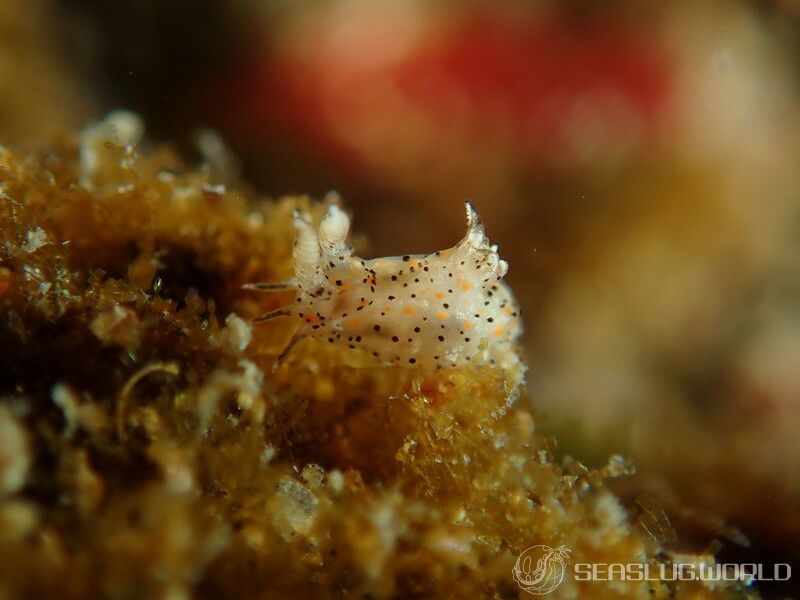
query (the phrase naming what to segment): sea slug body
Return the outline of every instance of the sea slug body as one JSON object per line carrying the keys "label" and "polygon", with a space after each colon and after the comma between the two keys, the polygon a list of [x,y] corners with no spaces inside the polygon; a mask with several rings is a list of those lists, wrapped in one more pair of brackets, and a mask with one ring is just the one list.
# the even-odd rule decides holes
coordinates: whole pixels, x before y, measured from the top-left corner
{"label": "sea slug body", "polygon": [[438,369],[487,362],[506,368],[518,362],[514,345],[521,332],[519,309],[511,290],[502,280],[508,270],[508,263],[499,257],[496,245],[489,243],[479,216],[470,203],[466,202],[467,234],[455,247],[429,254],[367,259],[355,257],[346,242],[351,219],[337,206],[332,204],[316,232],[306,215],[294,213],[296,236],[293,251],[295,277],[289,282],[248,284],[245,288],[268,291],[295,288],[296,296],[293,306],[257,317],[256,322],[282,316],[296,317],[302,324],[276,363],[281,362],[297,342],[306,337],[364,352],[383,363],[413,365],[426,369]]}

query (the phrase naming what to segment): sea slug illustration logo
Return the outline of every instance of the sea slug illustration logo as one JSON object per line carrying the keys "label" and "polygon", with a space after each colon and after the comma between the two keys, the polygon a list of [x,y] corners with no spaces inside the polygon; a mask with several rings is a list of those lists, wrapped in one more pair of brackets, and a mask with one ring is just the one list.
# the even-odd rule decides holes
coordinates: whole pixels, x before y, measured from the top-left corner
{"label": "sea slug illustration logo", "polygon": [[556,549],[546,545],[536,545],[526,549],[518,558],[513,569],[513,577],[523,590],[531,594],[542,595],[553,591],[563,580],[566,570],[565,561],[568,557],[570,550],[563,545]]}

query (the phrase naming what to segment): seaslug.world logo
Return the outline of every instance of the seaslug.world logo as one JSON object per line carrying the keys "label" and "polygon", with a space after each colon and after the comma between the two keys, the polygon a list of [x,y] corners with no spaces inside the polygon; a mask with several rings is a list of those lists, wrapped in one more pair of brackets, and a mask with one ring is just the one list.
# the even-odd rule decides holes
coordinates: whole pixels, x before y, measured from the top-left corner
{"label": "seaslug.world logo", "polygon": [[520,554],[513,569],[513,577],[523,590],[531,594],[540,595],[550,593],[560,585],[564,578],[566,571],[566,563],[570,550],[563,545],[556,549],[546,545],[536,545],[528,548]]}
{"label": "seaslug.world logo", "polygon": [[587,563],[579,562],[566,566],[571,550],[563,545],[556,548],[546,545],[533,545],[519,555],[512,572],[513,577],[522,590],[533,595],[542,595],[551,593],[562,583],[568,571],[575,582],[662,582],[693,581],[743,584],[748,586],[762,582],[779,582],[791,580],[792,568],[789,563],[777,563],[770,566],[757,563],[717,563],[710,556],[680,557],[694,559],[687,562],[673,561],[634,563]]}

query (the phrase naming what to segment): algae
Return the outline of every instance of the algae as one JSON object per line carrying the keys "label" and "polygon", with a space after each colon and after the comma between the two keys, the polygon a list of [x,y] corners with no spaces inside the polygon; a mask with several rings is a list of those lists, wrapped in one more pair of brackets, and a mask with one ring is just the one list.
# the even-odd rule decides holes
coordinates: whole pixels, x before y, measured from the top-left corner
{"label": "algae", "polygon": [[[277,320],[254,327],[249,320],[286,302],[286,297],[257,295],[242,289],[244,282],[284,280],[291,272],[292,212],[297,206],[321,216],[325,204],[302,197],[263,199],[233,176],[206,165],[186,165],[172,149],[141,142],[136,115],[116,113],[102,123],[42,150],[0,150],[0,395],[0,597],[239,597],[256,598],[399,597],[524,598],[511,573],[518,555],[533,544],[569,547],[572,561],[668,563],[671,551],[633,518],[606,486],[606,480],[629,473],[632,467],[618,456],[596,470],[569,459],[553,460],[554,439],[536,432],[536,407],[518,386],[519,376],[485,364],[423,376],[412,368],[365,366],[345,350],[307,340],[273,373],[273,361],[292,333],[293,323]],[[719,598],[754,594],[736,583],[712,588],[696,582],[578,582],[568,576],[552,595],[565,598]],[[701,563],[712,559],[705,552],[690,558]]]}

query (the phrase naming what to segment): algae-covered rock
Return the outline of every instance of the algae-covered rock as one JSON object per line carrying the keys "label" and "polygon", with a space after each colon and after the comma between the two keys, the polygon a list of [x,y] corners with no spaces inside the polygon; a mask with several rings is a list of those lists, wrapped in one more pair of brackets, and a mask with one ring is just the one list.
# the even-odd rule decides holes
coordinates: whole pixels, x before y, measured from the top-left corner
{"label": "algae-covered rock", "polygon": [[[567,549],[570,562],[663,563],[671,558],[660,540],[634,521],[603,483],[631,469],[617,456],[600,470],[550,458],[555,441],[537,433],[534,409],[519,387],[520,373],[485,364],[426,373],[413,367],[379,366],[361,360],[343,347],[306,339],[274,370],[275,359],[291,336],[295,321],[280,318],[254,326],[251,319],[293,300],[285,294],[260,295],[241,288],[247,282],[284,280],[291,274],[292,212],[299,207],[319,219],[327,206],[305,198],[261,199],[212,164],[189,168],[169,148],[138,145],[140,124],[134,114],[119,113],[47,151],[0,151],[0,394],[0,557],[0,596],[55,597],[404,597],[514,598],[526,595],[514,580],[514,564],[525,549],[538,544]],[[711,589],[696,582],[578,582],[568,575],[552,595],[567,598],[727,597],[745,592],[734,584]]]}

